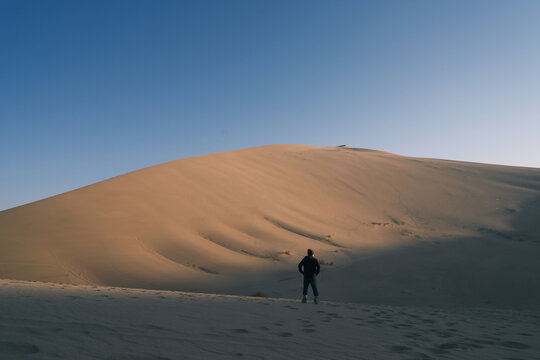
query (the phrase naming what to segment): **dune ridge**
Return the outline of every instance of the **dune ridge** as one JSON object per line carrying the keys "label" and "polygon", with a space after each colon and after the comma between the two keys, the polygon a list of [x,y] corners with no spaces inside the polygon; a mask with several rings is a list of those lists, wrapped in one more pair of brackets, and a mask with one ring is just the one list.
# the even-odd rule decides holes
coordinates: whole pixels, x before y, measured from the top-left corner
{"label": "dune ridge", "polygon": [[298,285],[295,267],[307,247],[313,248],[324,265],[320,280],[328,299],[390,303],[488,304],[533,307],[540,301],[539,278],[540,232],[536,226],[540,210],[540,169],[525,168],[408,157],[377,151],[344,147],[320,147],[296,145],[273,145],[182,159],[142,169],[53,197],[0,212],[0,278],[143,288],[227,293],[246,295],[258,290],[270,296],[296,296]]}

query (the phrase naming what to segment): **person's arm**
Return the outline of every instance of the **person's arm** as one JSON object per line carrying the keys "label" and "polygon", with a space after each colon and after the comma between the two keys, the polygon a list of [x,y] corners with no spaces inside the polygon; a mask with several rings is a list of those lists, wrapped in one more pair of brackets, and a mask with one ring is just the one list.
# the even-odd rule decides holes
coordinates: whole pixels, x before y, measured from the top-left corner
{"label": "person's arm", "polygon": [[298,265],[298,269],[301,274],[304,274],[304,272],[302,268],[302,267],[304,264],[304,259],[302,259],[302,260]]}
{"label": "person's arm", "polygon": [[318,260],[316,260],[315,273],[317,275],[319,274],[320,270],[320,266]]}

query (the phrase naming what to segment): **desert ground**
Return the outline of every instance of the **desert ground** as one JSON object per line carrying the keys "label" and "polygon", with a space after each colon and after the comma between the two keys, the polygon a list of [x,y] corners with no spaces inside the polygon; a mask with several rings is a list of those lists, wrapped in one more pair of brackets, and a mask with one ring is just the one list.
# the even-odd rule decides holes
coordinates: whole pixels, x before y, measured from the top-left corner
{"label": "desert ground", "polygon": [[263,298],[137,289],[0,280],[0,353],[3,359],[256,359],[290,359],[294,358],[349,359],[539,359],[540,313],[536,311],[522,311],[481,308],[440,309],[431,307],[408,307],[325,301],[317,305],[300,303],[296,300],[279,298]]}
{"label": "desert ground", "polygon": [[[254,358],[278,359],[305,356],[336,359],[540,359],[540,226],[540,169],[408,157],[360,148],[273,145],[182,159],[142,169],[43,200],[0,212],[0,354],[2,359],[37,358],[159,359]],[[299,304],[301,276],[296,268],[308,248],[313,248],[322,266],[319,282],[321,304]]]}

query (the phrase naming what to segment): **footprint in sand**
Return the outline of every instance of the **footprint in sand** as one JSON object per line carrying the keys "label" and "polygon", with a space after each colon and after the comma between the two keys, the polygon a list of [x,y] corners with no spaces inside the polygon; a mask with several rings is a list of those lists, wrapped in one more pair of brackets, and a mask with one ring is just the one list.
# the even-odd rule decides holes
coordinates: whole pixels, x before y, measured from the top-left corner
{"label": "footprint in sand", "polygon": [[2,354],[17,355],[21,355],[32,354],[40,352],[40,349],[35,345],[30,343],[22,342],[16,342],[0,341],[0,353]]}
{"label": "footprint in sand", "polygon": [[400,329],[408,329],[412,326],[410,324],[400,323],[392,325],[393,328]]}
{"label": "footprint in sand", "polygon": [[437,335],[438,337],[443,338],[448,338],[453,336],[453,334],[442,330],[431,328],[433,329],[429,329],[428,331],[433,333]]}
{"label": "footprint in sand", "polygon": [[135,360],[133,359],[140,360],[171,360],[171,358],[165,357],[160,357],[152,355],[138,355],[134,357],[133,355],[126,355],[123,354],[119,355],[112,355],[106,358],[108,360]]}
{"label": "footprint in sand", "polygon": [[436,346],[440,349],[448,350],[451,349],[455,349],[459,348],[459,344],[451,342],[447,342],[449,343],[443,343]]}
{"label": "footprint in sand", "polygon": [[342,319],[344,318],[340,315],[336,313],[328,313],[328,315],[336,319]]}
{"label": "footprint in sand", "polygon": [[412,358],[412,359],[419,360],[432,360],[433,358],[421,352],[408,352],[406,353],[413,357]]}
{"label": "footprint in sand", "polygon": [[141,325],[141,327],[149,330],[165,330],[165,329],[159,326],[151,324],[145,324]]}
{"label": "footprint in sand", "polygon": [[492,341],[488,340],[474,339],[470,339],[471,342],[478,344],[488,345],[492,345],[495,343]]}
{"label": "footprint in sand", "polygon": [[283,337],[291,337],[294,335],[290,332],[281,332],[277,334],[278,336]]}
{"label": "footprint in sand", "polygon": [[402,353],[411,350],[411,348],[407,346],[401,345],[390,345],[392,346],[387,346],[387,350],[388,349],[393,352],[398,353]]}
{"label": "footprint in sand", "polygon": [[438,355],[447,354],[449,350],[453,350],[461,348],[460,347],[460,345],[456,343],[450,342],[445,343],[439,344],[432,348],[428,349],[431,352]]}
{"label": "footprint in sand", "polygon": [[447,354],[447,351],[442,349],[434,348],[429,348],[431,349],[427,349],[434,354],[439,355]]}
{"label": "footprint in sand", "polygon": [[484,346],[477,344],[473,342],[471,343],[465,343],[466,347],[479,349],[483,349],[484,347]]}
{"label": "footprint in sand", "polygon": [[527,344],[522,343],[513,341],[504,341],[506,342],[501,342],[500,345],[502,345],[504,347],[515,349],[527,349],[531,348],[531,346]]}

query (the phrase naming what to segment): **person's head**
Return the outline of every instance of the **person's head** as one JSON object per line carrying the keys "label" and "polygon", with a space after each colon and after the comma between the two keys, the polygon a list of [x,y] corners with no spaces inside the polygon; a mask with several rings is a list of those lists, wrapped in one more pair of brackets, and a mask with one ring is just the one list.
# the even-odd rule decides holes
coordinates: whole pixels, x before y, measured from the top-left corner
{"label": "person's head", "polygon": [[307,251],[307,255],[309,256],[313,256],[314,255],[314,251],[312,249],[308,249]]}

